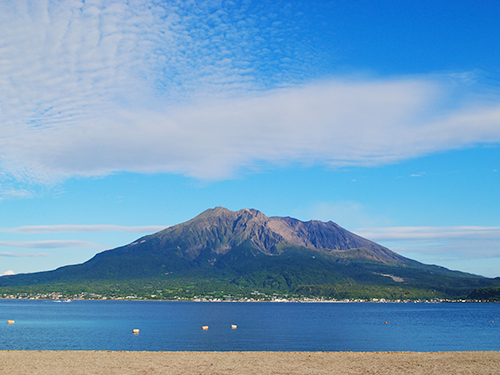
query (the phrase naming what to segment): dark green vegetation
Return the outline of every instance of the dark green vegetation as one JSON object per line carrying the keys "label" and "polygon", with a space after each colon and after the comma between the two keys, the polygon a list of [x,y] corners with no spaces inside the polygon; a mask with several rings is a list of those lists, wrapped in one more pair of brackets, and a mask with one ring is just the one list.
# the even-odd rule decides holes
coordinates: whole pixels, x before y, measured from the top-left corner
{"label": "dark green vegetation", "polygon": [[494,301],[500,301],[500,287],[486,287],[484,288],[480,288],[476,289],[469,294],[468,299],[478,300],[489,301],[493,302]]}
{"label": "dark green vegetation", "polygon": [[57,292],[70,296],[81,295],[84,291],[89,296],[123,297],[127,296],[162,299],[191,298],[216,298],[231,299],[256,298],[262,295],[292,298],[323,297],[340,299],[349,298],[423,299],[464,297],[481,288],[500,286],[500,279],[491,279],[420,263],[403,257],[382,246],[351,233],[332,222],[309,221],[305,222],[290,218],[267,217],[258,211],[245,209],[235,212],[219,207],[206,211],[189,221],[142,238],[128,245],[100,253],[83,264],[62,267],[52,271],[0,277],[0,295],[22,293],[26,295]]}

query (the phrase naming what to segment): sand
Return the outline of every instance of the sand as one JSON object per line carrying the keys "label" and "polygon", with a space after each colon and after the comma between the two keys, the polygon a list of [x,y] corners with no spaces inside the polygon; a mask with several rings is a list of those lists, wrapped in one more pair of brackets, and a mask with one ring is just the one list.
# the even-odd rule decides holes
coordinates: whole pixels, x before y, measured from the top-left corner
{"label": "sand", "polygon": [[408,352],[119,352],[97,351],[0,351],[0,374],[12,375],[17,374],[87,374],[117,374],[121,375],[134,374],[280,374],[453,374],[500,374],[500,351],[484,352],[436,352],[430,353]]}

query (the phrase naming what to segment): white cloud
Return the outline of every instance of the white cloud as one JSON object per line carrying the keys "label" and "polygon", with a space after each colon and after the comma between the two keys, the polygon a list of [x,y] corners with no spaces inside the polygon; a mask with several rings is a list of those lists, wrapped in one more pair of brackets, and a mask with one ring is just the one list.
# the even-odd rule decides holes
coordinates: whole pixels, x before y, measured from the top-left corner
{"label": "white cloud", "polygon": [[366,238],[384,244],[396,252],[405,253],[419,254],[427,256],[431,255],[435,257],[462,259],[481,259],[496,258],[500,257],[500,227],[462,226],[452,226],[448,227],[402,227],[380,228],[366,228],[358,229],[356,233]]}
{"label": "white cloud", "polygon": [[131,226],[109,225],[75,225],[67,224],[65,225],[47,225],[25,226],[10,228],[0,228],[0,232],[7,233],[32,234],[47,233],[81,232],[115,232],[138,233],[155,233],[168,227],[166,226],[153,225],[149,226]]}
{"label": "white cloud", "polygon": [[200,178],[228,178],[236,169],[257,163],[310,162],[337,166],[354,165],[380,165],[445,149],[469,146],[476,143],[500,141],[500,108],[476,109],[450,115],[443,119],[428,119],[422,101],[434,95],[433,85],[410,81],[393,82],[343,83],[337,82],[276,91],[259,97],[220,100],[161,112],[116,110],[115,115],[69,126],[60,126],[43,129],[27,129],[12,135],[2,148],[4,168],[11,173],[41,181],[64,177],[100,175],[118,171],[182,173]]}
{"label": "white cloud", "polygon": [[0,252],[0,257],[10,257],[21,258],[46,257],[50,256],[46,253],[22,253],[4,252]]}
{"label": "white cloud", "polygon": [[[0,3],[0,87],[0,168],[6,176],[18,181],[49,184],[75,176],[104,175],[118,171],[177,173],[204,179],[228,178],[240,169],[262,164],[307,163],[337,166],[386,164],[438,151],[500,141],[500,103],[494,98],[487,98],[485,104],[462,101],[463,107],[447,108],[447,100],[463,87],[453,89],[435,77],[400,78],[380,80],[359,78],[300,84],[293,77],[306,77],[314,58],[307,59],[298,40],[283,38],[292,27],[230,5],[222,9],[205,4],[194,7],[190,3],[106,2],[36,2],[21,1]],[[278,36],[288,47],[280,49],[271,45]],[[264,81],[280,82],[267,87]],[[6,191],[22,192],[19,188]]]}
{"label": "white cloud", "polygon": [[[100,248],[103,246],[94,242],[75,240],[44,240],[40,241],[0,241],[0,246],[4,246],[24,248],[36,248],[47,249],[70,248]],[[14,253],[0,253],[0,255],[5,256],[20,256],[18,255],[11,255]],[[27,254],[22,256],[28,256]]]}
{"label": "white cloud", "polygon": [[0,275],[0,276],[15,275],[14,271],[10,270],[7,271]]}

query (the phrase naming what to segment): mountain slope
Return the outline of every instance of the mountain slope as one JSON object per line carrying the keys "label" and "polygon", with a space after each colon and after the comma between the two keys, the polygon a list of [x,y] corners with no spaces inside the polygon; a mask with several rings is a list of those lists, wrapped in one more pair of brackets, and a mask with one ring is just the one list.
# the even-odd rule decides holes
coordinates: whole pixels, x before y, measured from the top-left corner
{"label": "mountain slope", "polygon": [[312,221],[304,222],[288,217],[268,217],[256,210],[246,209],[234,212],[221,207],[205,211],[189,221],[173,226],[154,234],[143,237],[128,245],[100,253],[83,264],[63,267],[53,271],[1,277],[0,286],[16,285],[21,286],[56,283],[74,283],[103,281],[152,280],[167,282],[193,283],[214,282],[245,288],[260,288],[285,291],[309,290],[311,294],[324,294],[334,286],[349,285],[353,288],[372,287],[411,288],[437,291],[443,295],[457,295],[470,293],[474,288],[497,285],[494,280],[434,266],[425,265],[401,256],[382,246],[354,234],[331,222]]}

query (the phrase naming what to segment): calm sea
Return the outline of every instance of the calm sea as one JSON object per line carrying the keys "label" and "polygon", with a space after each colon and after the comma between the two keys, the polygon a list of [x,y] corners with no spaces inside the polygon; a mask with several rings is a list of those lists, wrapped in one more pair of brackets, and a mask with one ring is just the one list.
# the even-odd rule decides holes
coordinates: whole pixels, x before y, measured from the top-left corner
{"label": "calm sea", "polygon": [[[58,303],[46,300],[0,300],[0,350],[99,350],[152,351],[457,351],[500,350],[500,304],[445,303],[439,304],[410,303],[406,304],[380,303],[248,303],[113,301],[73,301],[69,303]],[[140,329],[140,334],[133,334],[132,329]],[[14,320],[16,324],[7,324],[7,320]],[[237,325],[237,329],[231,329],[231,325]],[[201,330],[206,325],[209,330]]]}

